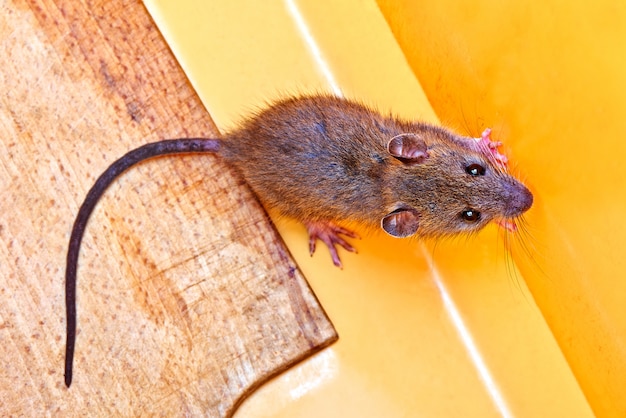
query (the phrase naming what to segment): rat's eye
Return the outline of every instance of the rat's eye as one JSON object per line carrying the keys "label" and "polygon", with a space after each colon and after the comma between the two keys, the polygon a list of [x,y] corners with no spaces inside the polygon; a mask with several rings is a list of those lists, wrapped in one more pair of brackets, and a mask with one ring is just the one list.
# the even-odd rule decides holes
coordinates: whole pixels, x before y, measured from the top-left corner
{"label": "rat's eye", "polygon": [[465,169],[466,173],[471,174],[469,175],[473,176],[485,175],[486,170],[485,167],[479,164],[475,163],[468,165]]}
{"label": "rat's eye", "polygon": [[476,222],[480,220],[481,216],[480,212],[470,208],[463,210],[460,214],[461,218],[466,221],[472,223]]}

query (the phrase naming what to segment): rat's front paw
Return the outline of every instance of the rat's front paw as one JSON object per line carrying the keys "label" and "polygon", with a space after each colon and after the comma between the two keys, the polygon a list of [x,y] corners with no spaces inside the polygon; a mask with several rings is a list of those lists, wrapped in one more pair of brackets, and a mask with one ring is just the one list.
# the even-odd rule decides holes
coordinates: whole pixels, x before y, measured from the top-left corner
{"label": "rat's front paw", "polygon": [[309,221],[311,222],[304,222],[309,234],[309,248],[311,256],[315,252],[316,246],[316,240],[319,240],[326,244],[329,249],[334,265],[342,269],[342,264],[337,252],[336,245],[338,245],[351,252],[356,252],[356,249],[353,247],[339,235],[346,236],[350,238],[358,238],[358,235],[351,231],[335,224],[329,221]]}
{"label": "rat's front paw", "polygon": [[488,128],[483,131],[480,138],[476,138],[476,142],[481,152],[495,161],[497,165],[501,166],[502,168],[506,168],[508,160],[508,158],[504,155],[499,152],[498,149],[502,144],[502,142],[496,141],[492,141],[490,136],[491,132],[491,128]]}

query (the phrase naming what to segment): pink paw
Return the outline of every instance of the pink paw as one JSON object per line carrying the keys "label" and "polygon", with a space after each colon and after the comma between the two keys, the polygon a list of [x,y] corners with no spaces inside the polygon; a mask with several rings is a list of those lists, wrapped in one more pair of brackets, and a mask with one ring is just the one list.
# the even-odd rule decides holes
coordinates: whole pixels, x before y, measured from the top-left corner
{"label": "pink paw", "polygon": [[337,252],[336,245],[338,245],[351,252],[356,252],[356,249],[353,247],[339,235],[346,236],[350,238],[359,238],[357,234],[349,230],[339,226],[329,221],[313,221],[309,222],[304,222],[309,234],[309,247],[310,253],[312,256],[316,249],[316,240],[319,240],[326,244],[330,252],[334,265],[342,269],[342,264]]}
{"label": "pink paw", "polygon": [[497,220],[497,224],[505,229],[510,232],[516,232],[517,230],[517,225],[514,220],[508,219]]}
{"label": "pink paw", "polygon": [[477,143],[480,150],[486,155],[493,158],[495,160],[496,164],[504,168],[507,166],[508,158],[504,155],[499,152],[498,149],[502,144],[502,142],[496,141],[492,141],[490,136],[491,132],[491,128],[488,128],[483,131],[481,138],[476,138]]}

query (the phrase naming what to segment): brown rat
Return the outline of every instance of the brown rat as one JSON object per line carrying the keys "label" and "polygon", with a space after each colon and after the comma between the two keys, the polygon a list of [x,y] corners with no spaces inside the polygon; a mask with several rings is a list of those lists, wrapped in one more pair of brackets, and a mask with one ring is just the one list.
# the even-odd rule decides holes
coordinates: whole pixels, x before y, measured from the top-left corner
{"label": "brown rat", "polygon": [[328,246],[335,265],[342,266],[335,247],[339,245],[350,251],[355,249],[340,236],[357,237],[354,233],[340,226],[343,221],[381,229],[396,237],[435,237],[479,230],[494,219],[509,229],[515,229],[514,220],[531,207],[534,198],[529,190],[505,170],[506,158],[497,151],[499,143],[490,141],[488,129],[480,139],[459,136],[441,127],[384,116],[361,104],[337,97],[319,95],[285,99],[276,103],[243,122],[240,127],[218,139],[191,138],[160,141],[148,144],[131,151],[112,164],[98,179],[82,204],[73,227],[67,256],[66,285],[67,331],[65,381],[68,387],[71,383],[76,324],[75,292],[78,253],[88,218],[104,190],[127,168],[148,158],[177,153],[217,153],[239,170],[264,205],[303,222],[309,231],[311,254],[318,238]]}

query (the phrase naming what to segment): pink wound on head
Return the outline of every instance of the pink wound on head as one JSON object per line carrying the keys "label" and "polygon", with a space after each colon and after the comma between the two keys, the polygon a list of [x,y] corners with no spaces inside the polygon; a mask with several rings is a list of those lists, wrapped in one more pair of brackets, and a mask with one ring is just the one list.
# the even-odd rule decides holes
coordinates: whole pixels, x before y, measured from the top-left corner
{"label": "pink wound on head", "polygon": [[491,128],[488,128],[483,131],[480,138],[476,138],[477,144],[481,152],[482,152],[487,156],[493,158],[498,165],[504,168],[507,166],[508,158],[504,155],[499,152],[498,149],[502,144],[501,142],[497,141],[492,141],[490,136],[491,132]]}

